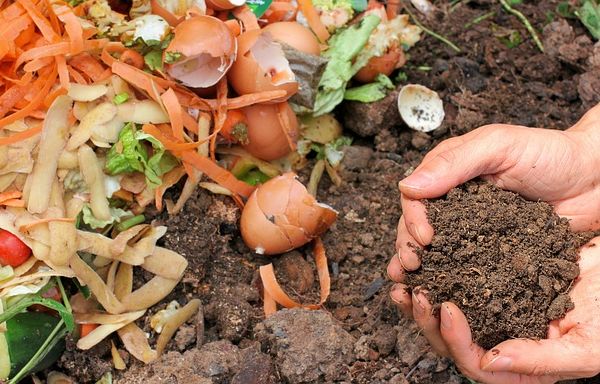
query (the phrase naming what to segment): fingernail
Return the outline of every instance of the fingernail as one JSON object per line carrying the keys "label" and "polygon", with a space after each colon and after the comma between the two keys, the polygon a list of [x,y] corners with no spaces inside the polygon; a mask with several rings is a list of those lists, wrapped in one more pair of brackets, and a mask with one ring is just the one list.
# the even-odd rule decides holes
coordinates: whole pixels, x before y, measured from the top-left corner
{"label": "fingernail", "polygon": [[417,304],[418,305],[414,306],[416,312],[420,317],[424,316],[425,312],[425,308],[418,296],[418,293],[415,291],[413,291],[413,297]]}
{"label": "fingernail", "polygon": [[482,370],[491,372],[492,371],[506,371],[511,369],[512,365],[512,361],[510,358],[503,356],[498,356],[490,361],[489,363],[482,368]]}
{"label": "fingernail", "polygon": [[405,304],[401,301],[399,301],[394,297],[394,293],[397,292],[402,289],[406,289],[405,287],[399,284],[395,284],[391,287],[390,292],[390,297],[393,302],[397,304]]}
{"label": "fingernail", "polygon": [[419,230],[419,228],[416,224],[412,223],[411,225],[410,223],[410,231],[413,235],[414,233],[415,238],[418,242],[420,245],[424,245],[424,242]]}
{"label": "fingernail", "polygon": [[432,184],[433,180],[431,176],[426,173],[418,172],[412,174],[400,181],[399,185],[401,189],[403,188],[407,188],[415,190],[421,190],[425,189]]}
{"label": "fingernail", "polygon": [[444,316],[440,316],[441,318],[441,326],[446,329],[448,329],[452,328],[453,318],[452,311],[451,313],[450,309],[447,304],[442,304],[442,310],[446,312]]}

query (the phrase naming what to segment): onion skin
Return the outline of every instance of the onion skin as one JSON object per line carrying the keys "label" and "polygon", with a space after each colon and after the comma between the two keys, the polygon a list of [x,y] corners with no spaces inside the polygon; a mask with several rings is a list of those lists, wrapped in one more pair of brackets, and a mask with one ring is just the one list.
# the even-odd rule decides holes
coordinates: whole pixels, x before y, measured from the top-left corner
{"label": "onion skin", "polygon": [[298,84],[295,80],[276,85],[272,84],[270,78],[260,66],[254,57],[249,52],[252,47],[258,38],[264,32],[260,28],[258,30],[250,30],[243,33],[237,38],[238,43],[237,58],[229,70],[228,75],[229,83],[238,94],[242,95],[266,91],[281,90],[286,91],[286,95],[281,99],[275,100],[278,102],[285,101],[298,91]]}
{"label": "onion skin", "polygon": [[394,46],[387,53],[382,56],[371,58],[367,64],[354,76],[354,79],[362,83],[369,83],[374,81],[375,77],[379,74],[383,74],[388,76],[392,73],[394,69],[401,67],[406,61],[404,54],[401,48]]}
{"label": "onion skin", "polygon": [[309,242],[326,231],[337,218],[337,212],[331,208],[318,203],[315,199],[297,179],[295,173],[287,173],[270,180],[256,189],[249,198],[242,213],[240,223],[242,237],[247,246],[259,253],[269,255],[283,253],[299,247]]}
{"label": "onion skin", "polygon": [[249,153],[258,158],[264,160],[269,161],[281,158],[289,153],[293,150],[282,125],[279,116],[280,110],[285,113],[290,124],[291,138],[293,145],[297,141],[298,133],[298,122],[296,116],[287,102],[284,102],[283,108],[278,104],[257,104],[242,109],[242,112],[245,114],[248,132],[248,144],[243,146]]}
{"label": "onion skin", "polygon": [[297,50],[308,54],[319,55],[320,53],[320,48],[319,43],[315,35],[307,28],[296,22],[277,22],[267,25],[263,30],[266,32],[270,33],[274,40],[289,45]]}

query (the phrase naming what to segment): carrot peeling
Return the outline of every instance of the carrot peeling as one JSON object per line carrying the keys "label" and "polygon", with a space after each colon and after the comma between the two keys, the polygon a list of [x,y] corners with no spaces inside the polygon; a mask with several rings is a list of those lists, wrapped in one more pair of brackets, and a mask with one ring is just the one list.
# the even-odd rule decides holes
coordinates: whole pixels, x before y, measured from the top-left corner
{"label": "carrot peeling", "polygon": [[328,269],[325,248],[320,238],[315,238],[313,246],[313,250],[320,286],[320,300],[318,304],[314,304],[304,305],[297,302],[290,298],[283,290],[277,281],[274,270],[273,264],[264,265],[259,268],[259,272],[262,282],[264,291],[263,296],[265,316],[268,316],[273,313],[273,301],[281,305],[286,308],[294,308],[301,307],[307,309],[320,309],[327,299],[330,293],[330,277]]}
{"label": "carrot peeling", "polygon": [[75,223],[75,218],[41,218],[43,219],[38,219],[28,223],[20,226],[19,229],[20,232],[25,232],[34,227],[38,225],[47,223],[52,222],[64,222]]}
{"label": "carrot peeling", "polygon": [[170,122],[172,127],[173,135],[176,139],[180,141],[184,141],[184,129],[183,122],[182,109],[177,97],[172,88],[169,88],[166,92],[161,95],[161,99],[169,117]]}
{"label": "carrot peeling", "polygon": [[312,0],[298,0],[299,9],[303,14],[305,16],[310,27],[315,34],[323,44],[329,39],[330,35],[327,29],[320,19],[320,17],[313,5]]}

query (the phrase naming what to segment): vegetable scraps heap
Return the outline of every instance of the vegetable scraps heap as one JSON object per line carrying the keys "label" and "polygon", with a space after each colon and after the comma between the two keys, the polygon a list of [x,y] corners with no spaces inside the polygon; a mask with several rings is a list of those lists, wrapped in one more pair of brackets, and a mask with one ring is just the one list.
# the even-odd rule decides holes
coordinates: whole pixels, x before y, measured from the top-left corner
{"label": "vegetable scraps heap", "polygon": [[[74,0],[0,0],[0,213],[0,379],[14,384],[30,373],[49,367],[62,351],[67,333],[76,338],[78,347],[87,350],[116,331],[124,347],[137,359],[147,363],[159,357],[176,328],[196,312],[200,303],[194,299],[181,308],[172,304],[150,322],[159,335],[154,349],[135,321],[168,295],[181,279],[188,263],[181,255],[156,245],[168,228],[146,223],[145,210],[153,204],[158,211],[179,212],[198,186],[214,193],[229,195],[244,210],[242,223],[244,239],[257,252],[280,253],[313,241],[321,285],[321,303],[307,306],[292,301],[277,284],[271,264],[261,268],[265,294],[265,313],[272,313],[277,306],[318,308],[330,293],[325,251],[319,237],[335,219],[335,211],[312,198],[324,169],[336,184],[342,182],[336,171],[343,155],[341,148],[350,143],[330,111],[345,98],[367,102],[382,98],[392,83],[387,76],[405,63],[404,51],[418,41],[420,32],[391,2],[387,9],[377,2],[337,1],[267,2],[265,6],[245,5],[243,0],[134,1]],[[288,171],[304,166],[310,153],[316,154],[318,160],[307,191]],[[133,291],[133,268],[141,268],[156,275],[143,286]],[[257,220],[267,218],[276,243],[271,244],[256,231]],[[167,190],[180,182],[183,186],[177,202],[162,198]],[[115,368],[124,368],[124,362],[114,353]],[[368,84],[345,90],[353,80]],[[297,216],[298,209],[307,210],[306,216]]]}

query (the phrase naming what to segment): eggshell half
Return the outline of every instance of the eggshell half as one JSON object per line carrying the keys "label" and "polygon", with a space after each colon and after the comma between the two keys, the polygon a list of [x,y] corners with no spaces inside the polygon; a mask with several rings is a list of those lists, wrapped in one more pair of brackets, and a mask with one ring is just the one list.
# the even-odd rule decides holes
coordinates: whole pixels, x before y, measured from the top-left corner
{"label": "eggshell half", "polygon": [[315,35],[307,28],[296,22],[277,22],[267,25],[262,31],[267,32],[272,36],[274,40],[288,45],[302,52],[315,55],[320,55],[320,48],[319,43]]}
{"label": "eggshell half", "polygon": [[180,60],[166,67],[169,75],[188,86],[196,88],[207,88],[217,83],[227,72],[235,60],[237,49],[237,42],[233,34],[224,22],[214,17],[201,15],[193,17],[182,22],[175,28],[173,39],[165,51],[165,58],[168,53],[178,53],[182,55]]}
{"label": "eggshell half", "polygon": [[266,33],[262,30],[251,30],[243,33],[238,37],[238,43],[237,58],[229,70],[228,77],[229,82],[236,92],[241,95],[274,90],[286,90],[286,95],[280,101],[286,100],[298,91],[298,84],[280,45],[274,41],[270,34]]}
{"label": "eggshell half", "polygon": [[[246,117],[249,143],[243,146],[252,155],[263,160],[269,161],[281,158],[291,152],[294,148],[289,144],[295,145],[298,134],[298,123],[297,118],[287,101],[282,104],[258,104],[241,109]],[[289,131],[287,134],[282,125],[282,120],[278,114],[284,113],[289,123]]]}
{"label": "eggshell half", "polygon": [[431,90],[424,86],[416,84],[408,84],[401,89],[398,95],[398,107],[400,115],[406,124],[412,129],[423,132],[428,132],[436,129],[441,125],[445,115],[442,101],[436,92]]}
{"label": "eggshell half", "polygon": [[250,197],[242,213],[240,224],[242,236],[247,245],[259,253],[269,254],[279,254],[304,245],[327,230],[337,217],[337,212],[328,206],[318,203],[315,199],[297,179],[295,174],[287,173],[270,180],[256,189]]}

